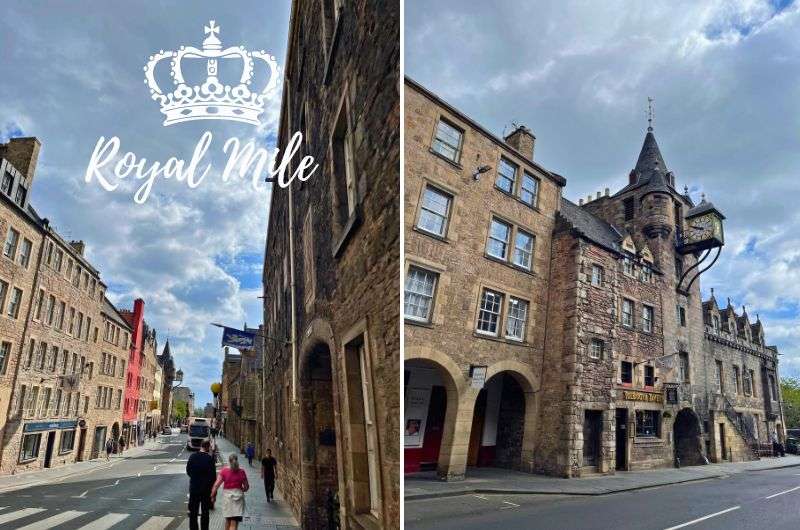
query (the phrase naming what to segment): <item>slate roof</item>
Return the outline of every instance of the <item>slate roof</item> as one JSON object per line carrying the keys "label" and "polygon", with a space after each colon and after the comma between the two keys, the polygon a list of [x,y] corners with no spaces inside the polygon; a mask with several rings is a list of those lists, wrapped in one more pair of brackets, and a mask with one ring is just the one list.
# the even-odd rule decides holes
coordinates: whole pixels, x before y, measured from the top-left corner
{"label": "slate roof", "polygon": [[571,227],[575,231],[584,237],[597,244],[613,251],[620,251],[619,243],[622,239],[622,235],[611,225],[572,202],[562,197],[561,202],[561,208],[559,214]]}
{"label": "slate roof", "polygon": [[705,197],[703,197],[700,203],[692,208],[686,213],[687,217],[696,216],[709,212],[714,211],[723,219],[726,219],[722,214],[710,201],[706,201]]}
{"label": "slate roof", "polygon": [[123,318],[119,311],[106,297],[104,297],[103,306],[102,312],[119,325],[129,331],[133,330],[127,320]]}

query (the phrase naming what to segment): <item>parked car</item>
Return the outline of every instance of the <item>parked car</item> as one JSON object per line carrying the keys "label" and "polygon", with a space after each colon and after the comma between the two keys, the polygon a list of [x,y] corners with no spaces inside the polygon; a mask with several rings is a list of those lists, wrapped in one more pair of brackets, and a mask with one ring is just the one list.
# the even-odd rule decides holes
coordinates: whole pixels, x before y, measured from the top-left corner
{"label": "parked car", "polygon": [[172,430],[170,427],[166,426],[162,428],[162,434],[165,435],[170,435],[172,434]]}
{"label": "parked car", "polygon": [[180,426],[180,433],[188,433],[188,425],[184,425],[186,424]]}
{"label": "parked car", "polygon": [[800,454],[800,429],[796,429],[787,429],[786,434],[785,448],[786,452],[794,454]]}

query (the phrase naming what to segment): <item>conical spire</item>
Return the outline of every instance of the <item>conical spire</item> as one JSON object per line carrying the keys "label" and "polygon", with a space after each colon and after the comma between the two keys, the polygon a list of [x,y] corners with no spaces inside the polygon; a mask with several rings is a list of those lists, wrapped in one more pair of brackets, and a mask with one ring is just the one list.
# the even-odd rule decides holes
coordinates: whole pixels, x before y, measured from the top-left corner
{"label": "conical spire", "polygon": [[664,161],[652,130],[648,130],[645,137],[641,151],[634,170],[642,176],[648,176],[653,170],[657,170],[662,173],[666,173],[666,165]]}

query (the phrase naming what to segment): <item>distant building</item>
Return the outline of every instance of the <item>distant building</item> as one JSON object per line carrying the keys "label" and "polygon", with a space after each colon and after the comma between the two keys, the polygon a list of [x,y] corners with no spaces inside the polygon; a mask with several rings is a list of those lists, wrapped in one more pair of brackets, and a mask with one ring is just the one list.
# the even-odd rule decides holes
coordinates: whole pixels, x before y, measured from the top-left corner
{"label": "distant building", "polygon": [[203,414],[205,418],[214,418],[214,405],[211,403],[207,403],[204,408],[203,410]]}

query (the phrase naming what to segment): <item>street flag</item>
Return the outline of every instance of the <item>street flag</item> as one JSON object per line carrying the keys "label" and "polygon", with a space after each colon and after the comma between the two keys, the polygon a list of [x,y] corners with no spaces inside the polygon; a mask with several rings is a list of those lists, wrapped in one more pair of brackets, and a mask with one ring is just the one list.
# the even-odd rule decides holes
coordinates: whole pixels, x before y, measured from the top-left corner
{"label": "street flag", "polygon": [[255,333],[234,329],[235,328],[223,327],[222,346],[228,346],[239,349],[254,349],[255,343]]}
{"label": "street flag", "polygon": [[657,367],[669,370],[671,370],[674,366],[675,357],[676,353],[674,353],[655,358],[655,363]]}

